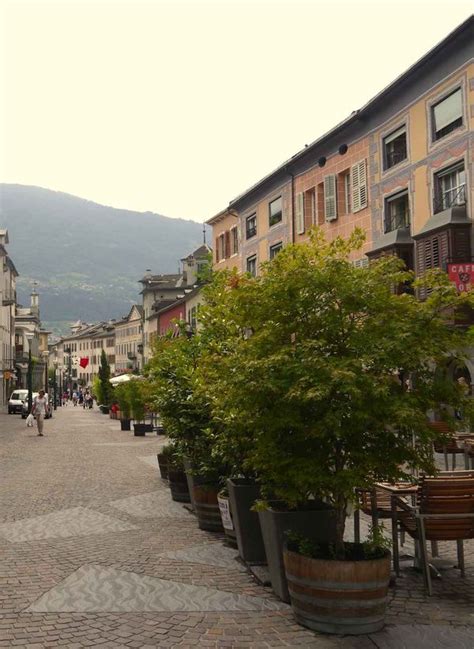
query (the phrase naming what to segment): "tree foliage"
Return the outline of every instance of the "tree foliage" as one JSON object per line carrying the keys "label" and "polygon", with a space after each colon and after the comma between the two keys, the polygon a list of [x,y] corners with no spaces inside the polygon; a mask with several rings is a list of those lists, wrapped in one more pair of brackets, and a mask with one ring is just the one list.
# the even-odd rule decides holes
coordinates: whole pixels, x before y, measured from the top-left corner
{"label": "tree foliage", "polygon": [[100,383],[100,393],[101,399],[100,403],[103,405],[109,406],[111,402],[113,394],[112,393],[113,388],[110,382],[110,375],[111,377],[110,367],[105,350],[102,349],[99,369],[98,374],[99,379]]}
{"label": "tree foliage", "polygon": [[[471,303],[471,295],[458,295],[443,271],[434,271],[420,282],[430,293],[424,302],[407,293],[398,294],[394,289],[414,280],[399,258],[387,255],[366,268],[357,268],[348,259],[363,244],[363,233],[357,229],[347,241],[339,237],[328,243],[320,230],[314,230],[308,243],[286,246],[256,279],[227,276],[214,303],[208,305],[203,324],[215,332],[222,326],[223,337],[200,364],[207,368],[206,387],[214,417],[236,434],[245,434],[246,464],[253,468],[267,488],[293,506],[312,497],[323,497],[338,510],[338,548],[342,548],[345,515],[355,487],[372,487],[375,481],[401,479],[416,468],[433,473],[431,445],[434,434],[428,424],[427,413],[432,412],[452,422],[453,408],[469,408],[464,395],[443,370],[450,358],[461,358],[470,339],[465,330],[449,325],[453,313]],[[234,328],[232,336],[224,335]]]}

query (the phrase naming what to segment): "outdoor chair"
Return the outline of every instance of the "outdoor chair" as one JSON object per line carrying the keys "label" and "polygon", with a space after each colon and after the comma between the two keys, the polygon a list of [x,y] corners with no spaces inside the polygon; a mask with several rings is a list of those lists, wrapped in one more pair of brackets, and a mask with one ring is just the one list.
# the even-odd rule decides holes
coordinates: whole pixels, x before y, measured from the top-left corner
{"label": "outdoor chair", "polygon": [[[360,544],[360,513],[361,511],[372,519],[372,525],[375,527],[380,519],[391,519],[392,515],[391,508],[391,496],[389,492],[379,488],[372,489],[374,490],[360,489],[355,490],[357,500],[354,515],[354,541]],[[400,543],[404,544],[404,538],[402,538]]]}
{"label": "outdoor chair", "polygon": [[435,441],[433,444],[434,451],[444,455],[445,465],[446,472],[449,470],[449,462],[448,457],[450,453],[452,457],[452,470],[456,470],[456,455],[464,455],[464,448],[458,444],[458,441],[455,436],[453,431],[449,426],[449,424],[443,421],[439,421],[435,422],[429,422],[429,426],[438,433],[445,436],[445,441]]}
{"label": "outdoor chair", "polygon": [[422,477],[417,495],[417,503],[414,507],[398,496],[393,495],[391,504],[392,512],[393,559],[396,576],[400,575],[398,536],[398,528],[406,532],[419,544],[420,558],[426,587],[429,595],[432,594],[431,576],[427,550],[427,541],[456,541],[457,547],[458,567],[463,578],[465,574],[463,540],[474,539],[474,472],[459,471],[434,477]]}

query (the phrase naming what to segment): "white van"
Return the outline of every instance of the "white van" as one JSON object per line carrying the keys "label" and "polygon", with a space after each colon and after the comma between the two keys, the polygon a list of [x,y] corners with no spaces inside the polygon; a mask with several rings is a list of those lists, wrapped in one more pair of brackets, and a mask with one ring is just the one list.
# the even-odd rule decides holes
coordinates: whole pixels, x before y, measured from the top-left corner
{"label": "white van", "polygon": [[8,414],[21,413],[24,400],[28,398],[28,389],[19,389],[14,391],[13,391],[8,402]]}

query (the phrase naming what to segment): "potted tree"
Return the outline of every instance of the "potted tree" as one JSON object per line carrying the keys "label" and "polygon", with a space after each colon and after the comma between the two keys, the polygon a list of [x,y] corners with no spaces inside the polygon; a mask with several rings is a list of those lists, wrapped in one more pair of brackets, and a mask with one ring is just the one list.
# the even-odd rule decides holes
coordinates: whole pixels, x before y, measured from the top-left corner
{"label": "potted tree", "polygon": [[110,367],[105,350],[102,348],[98,377],[98,384],[100,387],[98,396],[101,397],[99,408],[102,414],[109,414],[109,407],[111,402],[113,389],[110,380],[111,373],[110,372]]}
{"label": "potted tree", "polygon": [[131,413],[134,423],[134,436],[145,436],[146,430],[146,426],[144,422],[145,416],[145,405],[139,382],[135,380],[131,380],[128,385],[128,390]]}
{"label": "potted tree", "polygon": [[205,350],[206,342],[200,335],[188,337],[182,324],[182,335],[178,337],[164,337],[156,341],[153,356],[149,364],[148,373],[154,393],[154,409],[159,412],[164,425],[170,437],[186,462],[188,483],[192,501],[201,528],[212,531],[223,531],[217,497],[222,478],[227,475],[225,467],[221,465],[219,454],[215,452],[216,424],[211,415],[209,403],[204,394],[198,390],[198,375],[197,370],[201,356]]}
{"label": "potted tree", "polygon": [[173,448],[171,444],[167,444],[162,448],[161,452],[157,454],[157,458],[161,477],[164,480],[168,480],[168,472],[170,461],[172,457],[173,452]]}
{"label": "potted tree", "polygon": [[129,383],[124,383],[119,385],[114,388],[114,394],[117,400],[119,406],[120,416],[121,430],[126,431],[131,431],[131,409],[130,404]]}
{"label": "potted tree", "polygon": [[[249,460],[270,497],[261,506],[261,522],[273,587],[284,600],[290,596],[298,621],[320,631],[344,633],[367,633],[383,626],[384,599],[389,577],[389,557],[376,529],[369,549],[344,543],[345,521],[357,487],[371,489],[377,481],[395,481],[407,476],[404,467],[432,472],[431,444],[436,434],[428,425],[426,413],[445,403],[445,417],[465,398],[456,385],[435,369],[450,355],[461,355],[468,343],[465,331],[447,325],[447,316],[472,302],[472,295],[458,295],[443,272],[435,272],[422,281],[430,296],[423,302],[394,289],[414,280],[397,257],[386,256],[367,268],[357,268],[349,261],[363,245],[363,233],[357,229],[347,241],[339,238],[327,243],[321,230],[314,230],[308,243],[287,247],[263,269],[257,282],[259,297],[247,315],[251,335],[241,340],[227,356],[227,371],[222,373],[219,410],[230,420],[241,419],[255,431]],[[366,582],[379,583],[378,609],[365,620],[340,604],[340,576],[350,574],[354,577],[352,592],[357,589],[362,599],[370,598]],[[304,544],[295,543],[287,550],[284,567],[282,548],[274,545],[289,531],[298,533]],[[300,512],[317,507],[315,529],[303,530],[311,517]],[[328,605],[311,599],[323,582]],[[408,390],[405,376],[413,376],[412,386]]]}

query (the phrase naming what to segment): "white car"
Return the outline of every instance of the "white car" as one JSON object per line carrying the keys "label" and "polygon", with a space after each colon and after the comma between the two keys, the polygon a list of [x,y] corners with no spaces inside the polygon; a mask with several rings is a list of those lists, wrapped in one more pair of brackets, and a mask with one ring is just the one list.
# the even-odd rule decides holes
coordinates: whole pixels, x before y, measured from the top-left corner
{"label": "white car", "polygon": [[24,400],[28,398],[28,390],[24,389],[18,389],[13,391],[8,402],[8,414],[21,413],[23,405]]}

